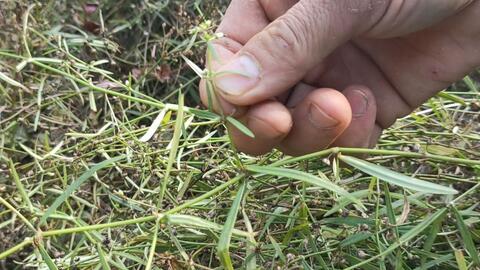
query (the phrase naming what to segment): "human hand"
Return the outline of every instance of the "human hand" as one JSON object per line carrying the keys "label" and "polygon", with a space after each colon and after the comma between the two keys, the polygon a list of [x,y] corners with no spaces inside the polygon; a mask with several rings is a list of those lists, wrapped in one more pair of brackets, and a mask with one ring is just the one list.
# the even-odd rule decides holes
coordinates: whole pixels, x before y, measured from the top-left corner
{"label": "human hand", "polygon": [[[247,0],[233,0],[218,30],[226,35],[215,42],[214,47],[219,58],[212,65],[214,70],[222,74],[213,79],[220,104],[213,104],[225,113],[234,115],[253,131],[255,139],[250,138],[235,128],[231,129],[237,149],[252,154],[262,154],[276,148],[290,155],[299,155],[321,150],[329,146],[364,147],[374,146],[382,131],[393,124],[399,118],[405,116],[439,91],[480,65],[480,25],[477,21],[480,16],[480,1],[470,0]],[[204,81],[201,85],[202,102],[208,104]]]}

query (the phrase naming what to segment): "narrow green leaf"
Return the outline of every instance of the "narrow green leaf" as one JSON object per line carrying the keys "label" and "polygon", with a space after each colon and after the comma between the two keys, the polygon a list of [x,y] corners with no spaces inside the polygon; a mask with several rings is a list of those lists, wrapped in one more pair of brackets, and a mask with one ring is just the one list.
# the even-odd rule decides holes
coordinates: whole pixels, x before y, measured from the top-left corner
{"label": "narrow green leaf", "polygon": [[465,260],[465,258],[462,251],[460,250],[455,250],[455,257],[458,267],[459,270],[468,270],[467,264]]}
{"label": "narrow green leaf", "polygon": [[203,77],[204,76],[204,72],[200,67],[183,55],[180,55],[187,64],[199,77]]}
{"label": "narrow green leaf", "polygon": [[459,192],[454,189],[433,183],[428,182],[404,175],[381,166],[377,165],[371,163],[351,156],[339,155],[340,160],[360,170],[369,175],[374,176],[384,181],[394,185],[400,186],[404,188],[425,193],[434,194],[456,194]]}
{"label": "narrow green leaf", "polygon": [[58,197],[54,202],[47,210],[42,217],[39,224],[44,224],[50,215],[55,212],[56,209],[76,190],[88,179],[95,173],[100,170],[112,164],[125,158],[126,157],[122,155],[114,158],[103,161],[99,163],[92,167],[84,173],[77,179],[67,187],[63,194]]}
{"label": "narrow green leaf", "polygon": [[[173,214],[166,217],[169,224],[174,225],[189,227],[209,230],[216,231],[223,231],[224,226],[198,217],[186,215],[178,214]],[[244,237],[249,236],[249,233],[241,230],[236,229],[232,229],[232,234],[237,236]]]}
{"label": "narrow green leaf", "polygon": [[478,92],[478,90],[475,84],[474,80],[471,79],[470,76],[466,76],[463,80],[469,89],[473,92]]}
{"label": "narrow green leaf", "polygon": [[445,91],[441,91],[443,92],[438,93],[438,96],[447,100],[449,100],[463,105],[467,105],[467,104],[463,98],[456,95],[454,95]]}
{"label": "narrow green leaf", "polygon": [[453,156],[459,153],[460,152],[456,149],[443,146],[439,145],[427,145],[425,148],[425,149],[428,153],[436,155],[449,156]]}
{"label": "narrow green leaf", "polygon": [[254,138],[255,138],[255,136],[253,132],[247,127],[242,123],[236,119],[232,117],[228,116],[226,119],[226,120],[243,133],[249,137]]}
{"label": "narrow green leaf", "polygon": [[363,241],[372,237],[373,235],[372,233],[364,232],[358,232],[360,233],[356,233],[344,239],[340,244],[341,247],[347,247],[357,243]]}
{"label": "narrow green leaf", "polygon": [[163,201],[164,196],[166,191],[170,176],[171,171],[177,155],[180,139],[182,133],[182,129],[184,122],[184,95],[180,93],[179,96],[177,116],[175,123],[174,132],[173,137],[171,141],[171,146],[166,170],[164,178],[162,184],[157,205],[160,206]]}
{"label": "narrow green leaf", "polygon": [[26,90],[28,90],[27,87],[26,87],[20,83],[12,79],[5,74],[1,72],[0,73],[0,80],[1,80],[13,86]]}
{"label": "narrow green leaf", "polygon": [[286,257],[283,253],[281,248],[277,241],[271,236],[269,234],[269,239],[273,246],[275,250],[275,253],[274,258],[276,258],[278,256],[283,263],[286,263]]}
{"label": "narrow green leaf", "polygon": [[[327,217],[337,212],[341,209],[343,209],[351,203],[352,203],[352,201],[345,198],[341,198],[327,213],[325,213],[324,217]],[[361,199],[368,196],[369,192],[369,190],[359,190],[361,191],[356,191],[351,193],[351,195],[360,200]]]}
{"label": "narrow green leaf", "polygon": [[[426,239],[423,247],[423,251],[426,252],[430,252],[436,239],[439,232],[440,232],[442,221],[443,223],[443,218],[440,218],[432,224],[432,227]],[[421,269],[423,270],[427,270],[426,265],[427,257],[428,256],[424,255],[421,258]]]}
{"label": "narrow green leaf", "polygon": [[50,270],[58,270],[58,268],[55,264],[54,262],[48,254],[41,240],[37,243],[36,242],[36,246],[41,255],[43,260],[46,264]]}
{"label": "narrow green leaf", "polygon": [[476,266],[480,266],[480,259],[478,251],[473,241],[471,233],[464,221],[462,216],[455,207],[451,207],[457,223],[457,228],[459,231],[461,235],[465,249],[469,254],[473,262]]}
{"label": "narrow green leaf", "polygon": [[160,219],[157,219],[156,223],[153,229],[154,230],[153,233],[152,241],[150,246],[149,255],[147,259],[147,263],[145,269],[146,270],[151,270],[153,266],[153,260],[154,258],[157,241],[158,236],[158,232],[160,223]]}
{"label": "narrow green leaf", "polygon": [[262,166],[250,165],[245,167],[247,170],[252,172],[282,177],[298,180],[316,186],[320,187],[341,195],[353,202],[354,202],[360,205],[364,208],[359,199],[355,197],[342,188],[327,179],[323,179],[319,177],[303,172],[285,168],[272,167],[268,166]]}
{"label": "narrow green leaf", "polygon": [[445,215],[446,210],[445,208],[438,211],[432,215],[426,218],[421,222],[400,237],[397,241],[393,243],[387,248],[378,254],[374,256],[355,265],[349,267],[344,270],[351,270],[356,269],[363,265],[375,260],[382,258],[387,255],[391,253],[401,246],[408,242],[420,234],[426,229],[433,223],[437,220]]}
{"label": "narrow green leaf", "polygon": [[111,270],[110,266],[109,265],[107,257],[104,250],[103,249],[101,245],[101,243],[97,242],[96,246],[97,250],[101,265],[103,270]]}
{"label": "narrow green leaf", "polygon": [[232,263],[229,252],[229,248],[233,229],[237,218],[238,212],[246,190],[246,181],[240,187],[233,202],[227,217],[227,219],[224,225],[224,228],[220,236],[219,241],[217,247],[217,252],[224,269],[230,270],[234,270]]}
{"label": "narrow green leaf", "polygon": [[12,177],[19,191],[22,198],[22,203],[27,206],[30,211],[33,212],[33,206],[24,186],[21,181],[19,176],[15,168],[15,166],[12,160],[10,159],[9,158],[9,162],[10,172]]}

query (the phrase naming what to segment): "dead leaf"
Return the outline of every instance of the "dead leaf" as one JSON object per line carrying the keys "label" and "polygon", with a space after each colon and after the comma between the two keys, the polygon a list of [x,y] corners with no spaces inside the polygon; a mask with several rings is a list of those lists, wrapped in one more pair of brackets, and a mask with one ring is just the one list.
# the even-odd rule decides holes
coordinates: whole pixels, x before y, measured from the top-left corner
{"label": "dead leaf", "polygon": [[171,77],[172,70],[168,64],[162,64],[156,68],[154,74],[153,74],[156,79],[163,83],[170,81]]}
{"label": "dead leaf", "polygon": [[397,225],[401,225],[405,223],[407,221],[410,211],[410,204],[406,195],[404,195],[404,201],[403,208],[402,212],[400,216],[397,220]]}

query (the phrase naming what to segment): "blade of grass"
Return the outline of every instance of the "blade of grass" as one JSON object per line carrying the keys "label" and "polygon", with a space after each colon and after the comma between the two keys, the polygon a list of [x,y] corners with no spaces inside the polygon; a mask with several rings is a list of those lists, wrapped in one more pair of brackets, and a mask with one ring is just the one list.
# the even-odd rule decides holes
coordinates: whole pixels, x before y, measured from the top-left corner
{"label": "blade of grass", "polygon": [[286,263],[287,260],[285,255],[283,254],[282,249],[279,244],[273,237],[269,235],[269,239],[272,244],[273,248],[274,246],[275,253],[274,258],[276,258],[278,256],[283,263]]}
{"label": "blade of grass", "polygon": [[236,119],[230,116],[229,115],[226,119],[226,120],[240,131],[244,134],[251,138],[255,138],[255,136],[253,132],[247,127],[242,123]]}
{"label": "blade of grass", "polygon": [[476,266],[480,266],[480,259],[478,251],[473,241],[471,233],[464,221],[463,217],[462,216],[456,208],[457,207],[451,207],[452,211],[455,217],[457,225],[457,229],[458,229],[462,238],[464,247],[469,254],[473,262]]}
{"label": "blade of grass", "polygon": [[33,206],[24,186],[21,181],[19,176],[15,168],[15,166],[12,160],[10,158],[9,161],[10,173],[21,195],[23,204],[27,206],[30,212],[33,212]]}
{"label": "blade of grass", "polygon": [[87,180],[92,176],[98,171],[108,166],[125,158],[126,157],[122,155],[114,158],[103,161],[99,163],[92,167],[80,176],[80,177],[67,187],[63,194],[58,197],[54,202],[47,210],[42,217],[39,224],[44,224],[50,215],[55,212],[56,209],[76,190]]}
{"label": "blade of grass", "polygon": [[232,233],[237,217],[240,207],[242,201],[247,187],[246,186],[248,182],[244,181],[239,188],[236,195],[228,214],[227,219],[224,225],[224,228],[220,236],[219,241],[217,247],[217,253],[224,269],[228,270],[232,270],[234,269],[231,258],[229,252],[230,243],[232,235]]}
{"label": "blade of grass", "polygon": [[301,171],[297,171],[292,169],[273,167],[267,166],[247,165],[246,169],[251,172],[270,175],[298,180],[315,186],[320,187],[333,192],[341,195],[351,201],[356,203],[364,209],[365,209],[360,200],[352,195],[342,188],[327,179],[323,179],[319,177]]}
{"label": "blade of grass", "polygon": [[349,267],[344,270],[352,270],[357,268],[372,261],[376,260],[385,256],[389,254],[412,239],[417,236],[421,233],[433,223],[440,218],[444,216],[447,210],[444,208],[425,219],[407,232],[400,237],[399,240],[391,244],[390,246],[380,253],[355,265]]}
{"label": "blade of grass", "polygon": [[161,205],[163,201],[169,180],[171,171],[177,155],[180,139],[182,132],[182,128],[184,120],[184,95],[180,93],[179,94],[178,107],[177,116],[175,124],[173,136],[171,142],[171,146],[169,154],[167,166],[164,178],[163,179],[158,201],[157,206]]}
{"label": "blade of grass", "polygon": [[165,109],[163,110],[162,110],[154,120],[151,125],[148,129],[146,133],[139,139],[142,142],[148,142],[154,135],[159,127],[162,123],[168,110]]}
{"label": "blade of grass", "polygon": [[22,89],[28,91],[28,88],[23,85],[20,83],[12,79],[5,74],[1,72],[0,73],[0,80],[1,80],[15,87],[21,88]]}
{"label": "blade of grass", "polygon": [[467,263],[466,264],[465,258],[462,251],[460,250],[455,250],[454,252],[456,261],[458,266],[458,269],[461,270],[468,270]]}
{"label": "blade of grass", "polygon": [[97,242],[96,245],[97,252],[100,260],[101,265],[103,269],[104,270],[111,270],[110,266],[109,265],[108,260],[104,251],[102,247],[100,242]]}
{"label": "blade of grass", "polygon": [[153,235],[150,247],[149,255],[147,261],[147,263],[145,267],[145,270],[151,270],[153,266],[153,261],[155,254],[156,247],[158,235],[158,232],[161,218],[158,218],[155,225],[153,229]]}
{"label": "blade of grass", "polygon": [[47,267],[51,270],[58,270],[58,268],[55,264],[54,262],[48,254],[42,242],[42,240],[37,240],[39,241],[35,241],[36,245],[37,248],[42,257],[43,261],[46,263]]}
{"label": "blade of grass", "polygon": [[339,159],[351,166],[360,170],[369,175],[374,176],[388,183],[402,187],[408,189],[425,193],[434,194],[456,194],[459,192],[454,189],[436,184],[428,182],[404,175],[386,168],[351,156],[339,155]]}
{"label": "blade of grass", "polygon": [[469,89],[473,92],[478,92],[478,90],[475,84],[475,83],[470,76],[466,76],[463,80]]}
{"label": "blade of grass", "polygon": [[[430,252],[436,239],[439,232],[440,232],[442,221],[443,223],[443,218],[439,218],[434,222],[425,242],[423,247],[423,251],[428,252]],[[421,269],[423,270],[427,270],[426,266],[427,256],[424,254],[421,258]]]}

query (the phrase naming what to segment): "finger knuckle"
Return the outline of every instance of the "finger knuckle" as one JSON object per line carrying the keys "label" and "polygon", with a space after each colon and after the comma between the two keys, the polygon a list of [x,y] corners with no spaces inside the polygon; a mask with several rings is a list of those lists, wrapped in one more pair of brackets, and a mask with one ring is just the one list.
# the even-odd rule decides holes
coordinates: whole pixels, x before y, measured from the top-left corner
{"label": "finger knuckle", "polygon": [[[265,46],[270,53],[275,57],[286,60],[285,64],[290,65],[296,68],[296,64],[301,63],[306,54],[305,52],[308,51],[308,38],[311,37],[310,28],[306,21],[305,14],[297,14],[291,13],[287,16],[283,16],[279,18],[266,29],[268,39],[265,43]],[[295,11],[295,13],[300,13],[300,11]]]}

